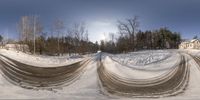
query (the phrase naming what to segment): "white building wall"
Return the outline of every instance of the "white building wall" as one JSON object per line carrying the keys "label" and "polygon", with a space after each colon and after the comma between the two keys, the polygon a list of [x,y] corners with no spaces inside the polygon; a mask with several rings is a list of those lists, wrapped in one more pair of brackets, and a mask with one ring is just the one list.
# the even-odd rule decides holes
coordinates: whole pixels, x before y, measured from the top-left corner
{"label": "white building wall", "polygon": [[200,49],[200,41],[196,39],[194,39],[188,42],[183,42],[179,45],[179,49]]}

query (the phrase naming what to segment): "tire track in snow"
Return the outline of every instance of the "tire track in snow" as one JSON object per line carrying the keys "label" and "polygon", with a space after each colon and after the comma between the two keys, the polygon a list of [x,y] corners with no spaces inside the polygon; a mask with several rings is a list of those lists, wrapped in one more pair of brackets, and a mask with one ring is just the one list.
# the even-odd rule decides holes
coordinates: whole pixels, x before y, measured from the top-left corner
{"label": "tire track in snow", "polygon": [[[131,80],[128,78],[121,77],[121,76],[115,73],[113,73],[108,70],[105,68],[110,66],[105,66],[102,62],[98,61],[101,60],[101,57],[97,57],[97,70],[99,86],[103,93],[103,94],[107,94],[109,96],[114,96],[137,97],[157,97],[170,96],[175,95],[182,92],[186,88],[188,80],[189,80],[189,69],[187,65],[186,58],[183,56],[181,56],[181,62],[179,65],[169,72],[159,77],[156,77],[151,79],[143,80],[145,79],[140,80],[136,79],[135,80]],[[0,59],[0,63],[1,63],[3,67],[1,67],[5,77],[10,81],[20,86],[25,85],[29,87],[50,88],[60,86],[74,82],[76,79],[80,77],[85,70],[85,66],[91,61],[87,60],[70,65],[66,66],[60,66],[48,68],[27,65],[16,61],[12,59],[1,56]]]}
{"label": "tire track in snow", "polygon": [[90,59],[85,59],[87,60],[82,61],[69,65],[63,66],[47,67],[43,67],[35,66],[24,64],[15,60],[2,55],[0,57],[0,64],[2,65],[1,69],[4,74],[4,77],[11,82],[22,87],[27,88],[34,88],[38,87],[43,88],[52,88],[57,87],[63,85],[68,85],[74,81],[78,78],[79,78],[81,74],[85,71],[84,69],[86,65],[90,62]]}
{"label": "tire track in snow", "polygon": [[98,72],[100,81],[104,91],[103,92],[113,95],[124,96],[144,97],[159,97],[175,95],[182,92],[186,87],[189,80],[189,69],[187,65],[187,63],[184,56],[182,54],[181,58],[181,62],[177,67],[172,70],[172,73],[170,73],[164,77],[161,77],[162,80],[161,81],[157,81],[156,77],[155,80],[149,80],[144,81],[138,80],[133,80],[123,79],[125,78],[118,75],[115,74],[117,73],[109,72],[107,69],[106,71],[106,67],[112,67],[110,66],[106,66],[101,62],[98,68]]}
{"label": "tire track in snow", "polygon": [[200,57],[191,55],[189,54],[195,61],[199,66],[198,68],[200,71]]}

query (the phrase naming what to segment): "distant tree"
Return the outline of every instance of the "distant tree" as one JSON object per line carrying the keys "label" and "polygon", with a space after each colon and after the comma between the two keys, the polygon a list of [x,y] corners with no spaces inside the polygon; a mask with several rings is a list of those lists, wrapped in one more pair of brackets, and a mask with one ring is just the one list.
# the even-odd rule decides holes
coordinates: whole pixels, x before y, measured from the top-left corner
{"label": "distant tree", "polygon": [[109,33],[109,37],[111,42],[114,43],[115,35],[114,33]]}
{"label": "distant tree", "polygon": [[[33,16],[33,27],[34,41],[33,39],[34,43],[34,55],[35,53],[37,48],[36,47],[37,43],[36,45],[36,38],[39,38],[41,40],[42,37],[45,38],[43,34],[45,34],[41,31],[43,31],[43,27],[40,21],[38,16]],[[42,45],[38,46],[41,48],[40,46]],[[44,41],[39,41],[42,42]],[[41,55],[41,50],[40,53]]]}
{"label": "distant tree", "polygon": [[198,36],[196,35],[192,38],[194,39],[198,39]]}
{"label": "distant tree", "polygon": [[136,50],[135,49],[135,33],[138,29],[139,25],[138,17],[136,16],[133,18],[128,19],[124,22],[120,21],[118,21],[118,26],[119,32],[121,35],[122,36],[126,35],[127,37],[128,35],[129,40],[128,45],[129,43],[128,47],[129,46],[128,48],[131,48],[132,51]]}
{"label": "distant tree", "polygon": [[43,54],[46,49],[46,44],[45,46],[46,42],[46,34],[48,33],[44,33],[44,32],[40,34],[41,35],[37,37],[36,40],[36,45],[37,43],[36,48],[36,52],[39,52],[39,54]]}
{"label": "distant tree", "polygon": [[117,51],[120,52],[128,52],[129,50],[128,41],[129,43],[128,38],[127,36],[124,37],[120,36],[117,41]]}
{"label": "distant tree", "polygon": [[30,37],[32,34],[33,33],[30,27],[31,23],[30,22],[30,17],[28,16],[22,16],[18,25],[18,29],[20,34],[20,40],[25,44],[29,43],[28,42],[28,40],[32,39]]}
{"label": "distant tree", "polygon": [[0,35],[0,40],[2,46],[3,44],[3,37],[4,36]]}
{"label": "distant tree", "polygon": [[100,42],[100,50],[103,51],[105,50],[105,42],[106,41],[102,40]]}
{"label": "distant tree", "polygon": [[39,17],[37,16],[22,16],[20,22],[18,24],[18,30],[20,34],[20,39],[23,44],[28,44],[31,51],[33,51],[35,53],[36,46],[35,45],[35,41],[37,37],[42,32],[43,28],[39,20]]}
{"label": "distant tree", "polygon": [[100,48],[100,46],[97,40],[95,43],[95,45],[97,50],[101,49]]}
{"label": "distant tree", "polygon": [[60,49],[60,37],[62,36],[63,38],[63,33],[64,27],[65,29],[64,22],[62,20],[58,19],[56,19],[53,24],[53,30],[57,36],[57,53],[59,56],[61,52]]}
{"label": "distant tree", "polygon": [[46,54],[50,55],[54,55],[58,53],[57,48],[57,38],[52,36],[50,37],[48,37],[46,41]]}
{"label": "distant tree", "polygon": [[[137,50],[155,49],[173,49],[177,48],[181,41],[182,40],[181,37],[180,33],[170,31],[170,30],[165,27],[156,30],[150,31],[152,30],[143,31],[145,32],[141,31],[136,32],[136,34],[135,39],[136,37],[135,43],[135,47],[133,47]],[[116,47],[114,47],[115,48],[114,51],[106,49],[107,51],[114,53],[115,51],[120,52],[127,52],[132,51],[132,48],[130,48],[130,39],[129,35],[120,34],[116,42]],[[109,44],[111,43],[107,42],[103,44],[107,45],[106,46],[106,48],[107,48],[108,45],[110,48],[114,48]]]}
{"label": "distant tree", "polygon": [[74,44],[75,48],[75,51],[80,54],[81,53],[87,52],[85,51],[88,49],[85,45],[88,41],[89,40],[88,37],[88,32],[86,28],[84,23],[75,23],[73,27],[72,28],[68,30],[69,34],[74,37],[73,42],[75,45]]}

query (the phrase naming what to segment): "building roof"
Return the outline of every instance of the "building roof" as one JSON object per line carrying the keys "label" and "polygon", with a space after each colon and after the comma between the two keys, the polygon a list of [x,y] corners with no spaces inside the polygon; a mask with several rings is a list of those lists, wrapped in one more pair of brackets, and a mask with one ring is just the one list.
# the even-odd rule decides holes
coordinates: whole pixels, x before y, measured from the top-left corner
{"label": "building roof", "polygon": [[192,39],[190,42],[200,41],[198,39]]}

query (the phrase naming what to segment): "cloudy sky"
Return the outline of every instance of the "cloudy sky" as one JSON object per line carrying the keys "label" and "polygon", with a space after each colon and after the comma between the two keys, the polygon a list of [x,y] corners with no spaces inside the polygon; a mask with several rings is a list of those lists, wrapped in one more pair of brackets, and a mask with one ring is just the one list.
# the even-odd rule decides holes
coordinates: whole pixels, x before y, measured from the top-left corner
{"label": "cloudy sky", "polygon": [[118,31],[116,26],[117,20],[121,20],[135,16],[139,16],[140,25],[140,29],[143,30],[153,29],[157,29],[161,27],[167,27],[173,31],[180,32],[184,38],[191,38],[195,35],[200,35],[200,0],[0,0],[0,33],[9,37],[10,38],[17,38],[16,31],[16,24],[19,20],[21,16],[30,15],[34,14],[39,15],[42,22],[45,27],[45,30],[49,30],[52,23],[57,17],[65,21],[66,26],[70,26],[73,23],[83,22],[86,24],[89,34],[89,39],[92,41],[98,41],[111,32],[114,33]]}

